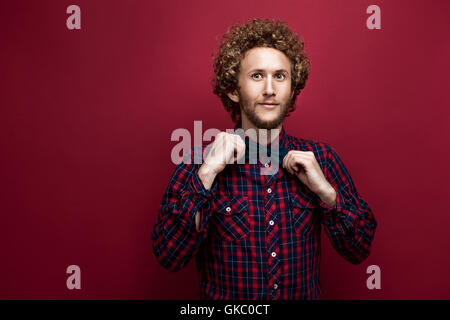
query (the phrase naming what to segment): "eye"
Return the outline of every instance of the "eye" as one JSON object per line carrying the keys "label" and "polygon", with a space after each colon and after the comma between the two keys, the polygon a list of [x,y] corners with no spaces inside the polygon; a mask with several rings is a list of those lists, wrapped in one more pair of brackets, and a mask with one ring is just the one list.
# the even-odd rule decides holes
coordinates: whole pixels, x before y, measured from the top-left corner
{"label": "eye", "polygon": [[278,79],[283,79],[287,76],[283,75],[285,74],[279,73],[275,76],[281,76],[281,78],[279,77],[277,77]]}
{"label": "eye", "polygon": [[261,73],[256,73],[252,75],[252,78],[257,79],[261,79],[259,78],[255,78],[255,76],[260,75],[261,77]]}

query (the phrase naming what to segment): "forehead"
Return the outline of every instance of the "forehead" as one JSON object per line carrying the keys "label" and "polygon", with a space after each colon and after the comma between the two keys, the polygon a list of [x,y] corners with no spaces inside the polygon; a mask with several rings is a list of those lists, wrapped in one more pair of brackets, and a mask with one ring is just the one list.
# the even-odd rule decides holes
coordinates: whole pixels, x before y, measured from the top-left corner
{"label": "forehead", "polygon": [[291,64],[289,58],[282,52],[276,49],[272,48],[261,47],[257,47],[249,50],[245,53],[244,57],[241,62],[241,67],[243,71],[248,71],[254,69],[260,69],[270,71],[280,70],[281,69],[290,70],[290,66]]}

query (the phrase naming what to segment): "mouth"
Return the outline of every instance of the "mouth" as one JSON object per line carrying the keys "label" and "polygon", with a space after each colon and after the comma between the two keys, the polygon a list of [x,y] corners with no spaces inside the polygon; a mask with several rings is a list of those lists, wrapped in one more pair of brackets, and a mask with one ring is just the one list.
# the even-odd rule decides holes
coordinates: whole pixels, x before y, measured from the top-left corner
{"label": "mouth", "polygon": [[258,104],[268,109],[272,109],[276,108],[279,104],[271,103],[260,103]]}

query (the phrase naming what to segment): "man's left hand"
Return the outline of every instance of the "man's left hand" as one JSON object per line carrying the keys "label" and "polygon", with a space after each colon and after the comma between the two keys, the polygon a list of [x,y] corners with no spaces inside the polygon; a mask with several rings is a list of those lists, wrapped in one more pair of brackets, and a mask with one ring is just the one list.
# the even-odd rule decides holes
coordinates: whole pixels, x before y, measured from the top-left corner
{"label": "man's left hand", "polygon": [[297,176],[300,181],[304,184],[322,200],[326,204],[333,207],[336,203],[336,197],[337,195],[335,190],[332,186],[326,179],[317,161],[313,152],[309,151],[300,151],[290,150],[284,158],[282,165],[288,172]]}

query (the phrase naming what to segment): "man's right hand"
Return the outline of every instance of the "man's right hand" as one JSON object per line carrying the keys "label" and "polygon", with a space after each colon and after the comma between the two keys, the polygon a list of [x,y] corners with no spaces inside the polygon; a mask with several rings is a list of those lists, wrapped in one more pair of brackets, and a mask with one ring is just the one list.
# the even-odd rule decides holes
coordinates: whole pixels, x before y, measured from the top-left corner
{"label": "man's right hand", "polygon": [[245,143],[242,138],[238,135],[225,132],[221,132],[217,134],[215,139],[210,148],[210,150],[204,162],[201,167],[206,168],[202,170],[204,170],[215,177],[219,173],[224,170],[227,164],[230,164],[235,162],[245,155],[245,151],[246,147]]}

